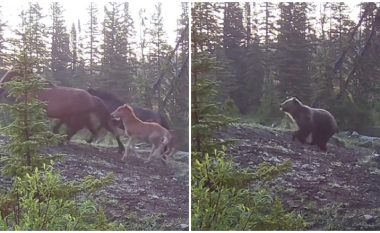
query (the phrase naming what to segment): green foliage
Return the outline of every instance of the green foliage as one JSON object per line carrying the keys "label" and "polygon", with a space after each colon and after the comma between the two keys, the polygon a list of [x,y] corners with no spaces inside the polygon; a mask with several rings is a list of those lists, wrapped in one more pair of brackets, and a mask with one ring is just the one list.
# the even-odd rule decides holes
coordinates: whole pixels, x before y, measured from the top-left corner
{"label": "green foliage", "polygon": [[261,99],[261,103],[259,108],[257,112],[259,122],[262,123],[271,123],[274,121],[279,119],[283,114],[279,109],[279,103],[281,102],[272,80],[266,79],[264,82],[264,86],[263,95]]}
{"label": "green foliage", "polygon": [[237,106],[236,106],[234,101],[230,98],[227,98],[224,102],[224,111],[226,115],[231,116],[235,116],[235,117],[239,115],[239,110]]}
{"label": "green foliage", "polygon": [[[123,227],[108,223],[104,213],[95,203],[88,199],[88,196],[82,201],[74,199],[76,194],[84,192],[86,194],[98,189],[111,181],[112,177],[109,176],[102,180],[96,180],[92,178],[88,178],[83,182],[75,182],[67,183],[58,173],[53,171],[53,167],[44,165],[41,171],[36,167],[33,172],[27,174],[23,177],[17,177],[14,184],[13,190],[0,200],[0,209],[2,216],[0,219],[0,229],[3,230],[122,230]],[[15,211],[8,211],[12,209]]]}
{"label": "green foliage", "polygon": [[[219,86],[218,87],[219,82],[209,77],[211,73],[218,71],[219,62],[217,61],[215,56],[211,56],[206,52],[199,52],[200,48],[199,47],[202,41],[201,33],[199,32],[192,37],[193,48],[192,61],[192,104],[191,102],[192,116],[192,145],[193,151],[204,152],[211,150],[217,146],[220,146],[220,142],[215,139],[214,134],[229,125],[229,124],[235,120],[226,116],[223,112],[217,97]],[[192,28],[194,31],[194,26]]]}
{"label": "green foliage", "polygon": [[340,100],[336,102],[334,102],[332,112],[336,118],[340,130],[359,130],[373,125],[373,121],[371,113],[371,110],[368,105],[364,102],[353,102],[353,100],[345,97]]}
{"label": "green foliage", "polygon": [[216,94],[215,89],[216,83],[207,79],[203,79],[198,81],[197,85],[192,87],[192,92],[196,94],[199,97],[199,101],[195,102],[192,102],[192,114],[195,115],[200,116],[197,120],[192,116],[192,130],[193,150],[198,151],[208,151],[220,146],[220,142],[215,139],[215,133],[225,128],[226,126],[235,121],[235,120],[227,116],[221,112],[221,108],[218,105],[216,101],[213,101],[213,98]]}
{"label": "green foliage", "polygon": [[300,215],[293,213],[287,213],[284,209],[280,200],[273,195],[267,184],[278,176],[289,170],[291,166],[289,162],[277,166],[273,166],[266,163],[261,164],[254,172],[242,171],[238,170],[230,159],[227,159],[225,153],[220,151],[215,151],[210,157],[207,153],[202,160],[195,160],[192,165],[192,230],[301,230],[305,228],[306,224]]}
{"label": "green foliage", "polygon": [[[0,229],[5,230],[94,230],[121,229],[108,223],[103,212],[98,210],[97,206],[89,200],[90,194],[96,191],[112,181],[111,174],[102,179],[98,179],[88,176],[81,182],[66,182],[58,173],[53,171],[53,166],[46,166],[52,156],[41,153],[44,148],[57,144],[62,139],[52,133],[49,126],[46,122],[46,105],[36,98],[39,92],[44,88],[46,83],[30,71],[34,60],[28,57],[25,51],[17,57],[17,64],[13,71],[17,75],[4,84],[10,98],[14,98],[14,105],[5,104],[1,106],[9,112],[13,120],[10,124],[0,129],[12,140],[4,147],[8,156],[2,157],[2,161],[6,165],[2,168],[3,174],[13,177],[13,186],[11,191],[0,197]],[[76,198],[83,198],[77,201]]]}
{"label": "green foliage", "polygon": [[2,169],[4,174],[10,176],[22,176],[26,171],[31,171],[36,167],[41,167],[43,163],[47,163],[49,157],[42,155],[41,150],[49,146],[57,144],[61,138],[52,133],[46,121],[46,105],[36,98],[36,93],[44,87],[45,83],[35,75],[28,71],[31,63],[25,55],[19,55],[19,65],[13,69],[18,75],[5,84],[5,88],[8,92],[10,98],[14,98],[16,103],[12,105],[8,104],[2,104],[3,109],[9,112],[10,117],[14,120],[7,126],[0,129],[6,135],[12,138],[11,142],[5,146],[5,151],[11,156],[1,159],[7,163]]}

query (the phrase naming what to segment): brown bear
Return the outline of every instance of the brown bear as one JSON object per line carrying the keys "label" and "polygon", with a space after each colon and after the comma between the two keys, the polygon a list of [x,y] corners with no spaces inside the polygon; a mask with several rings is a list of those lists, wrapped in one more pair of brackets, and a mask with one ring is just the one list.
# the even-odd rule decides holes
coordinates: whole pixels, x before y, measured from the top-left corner
{"label": "brown bear", "polygon": [[280,110],[284,111],[294,121],[295,121],[299,129],[293,133],[292,140],[298,139],[302,143],[307,143],[311,145],[317,145],[321,150],[325,151],[327,150],[326,145],[328,141],[338,130],[337,124],[335,119],[332,114],[327,111],[323,109],[312,108],[306,105],[302,104],[302,102],[295,97],[293,97],[284,101],[280,106]]}

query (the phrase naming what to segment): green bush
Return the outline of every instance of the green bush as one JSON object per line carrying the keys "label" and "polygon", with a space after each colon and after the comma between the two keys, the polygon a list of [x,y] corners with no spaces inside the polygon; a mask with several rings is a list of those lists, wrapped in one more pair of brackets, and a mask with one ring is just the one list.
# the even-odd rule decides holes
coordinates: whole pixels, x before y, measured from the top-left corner
{"label": "green bush", "polygon": [[86,194],[108,183],[113,179],[109,176],[102,180],[98,180],[93,178],[88,178],[82,182],[74,182],[68,183],[63,180],[59,173],[53,171],[53,167],[45,165],[41,171],[37,167],[31,174],[27,173],[25,176],[16,178],[12,191],[5,195],[0,200],[0,210],[1,214],[0,221],[0,230],[105,230],[122,229],[119,226],[107,223],[105,215],[87,196],[82,195],[82,200],[76,200],[77,194]]}
{"label": "green bush", "polygon": [[207,153],[202,160],[195,160],[192,166],[192,230],[301,230],[305,228],[306,224],[301,216],[294,213],[287,213],[284,209],[279,199],[272,194],[273,192],[267,187],[267,183],[290,169],[290,163],[287,162],[278,166],[273,166],[266,163],[261,164],[254,173],[243,170],[238,170],[230,159],[226,159],[225,153],[220,151],[216,151],[210,157]]}
{"label": "green bush", "polygon": [[57,143],[62,139],[51,132],[47,123],[46,105],[36,98],[36,93],[45,87],[45,82],[32,72],[33,59],[29,58],[25,50],[17,57],[17,63],[14,69],[18,75],[6,83],[5,87],[10,97],[14,98],[15,103],[11,105],[7,104],[2,105],[12,118],[12,123],[0,129],[0,131],[10,138],[10,142],[4,148],[7,156],[2,156],[0,162],[5,165],[1,169],[4,175],[11,177],[13,182],[12,188],[0,196],[0,230],[108,230],[121,229],[121,227],[108,223],[104,213],[90,199],[90,194],[96,191],[112,181],[112,175],[99,179],[89,176],[80,182],[66,182],[57,171],[53,171],[52,165],[47,166],[55,156],[44,154],[42,150]]}

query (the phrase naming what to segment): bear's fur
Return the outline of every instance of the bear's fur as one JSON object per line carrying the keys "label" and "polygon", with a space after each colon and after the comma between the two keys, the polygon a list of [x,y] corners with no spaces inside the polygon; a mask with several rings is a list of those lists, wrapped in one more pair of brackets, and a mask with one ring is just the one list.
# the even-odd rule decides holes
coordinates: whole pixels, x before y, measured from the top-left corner
{"label": "bear's fur", "polygon": [[291,118],[297,125],[299,129],[293,133],[292,140],[298,139],[301,143],[313,145],[317,145],[321,150],[325,151],[327,150],[326,145],[328,141],[338,130],[337,124],[335,119],[333,115],[324,109],[312,108],[304,104],[299,100],[295,96],[284,101],[280,106],[280,110],[281,110],[288,114]]}

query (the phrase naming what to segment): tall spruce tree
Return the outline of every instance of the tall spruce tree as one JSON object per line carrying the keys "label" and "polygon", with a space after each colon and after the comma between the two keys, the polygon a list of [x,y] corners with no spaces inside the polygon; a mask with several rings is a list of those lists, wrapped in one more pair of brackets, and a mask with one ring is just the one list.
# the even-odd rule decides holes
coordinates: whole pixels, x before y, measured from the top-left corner
{"label": "tall spruce tree", "polygon": [[152,79],[151,79],[150,83],[154,83],[151,94],[155,96],[156,104],[159,110],[162,111],[162,101],[163,97],[162,94],[162,90],[166,88],[168,78],[165,74],[166,64],[166,56],[172,49],[167,42],[166,34],[163,27],[162,3],[157,3],[155,6],[155,10],[151,17],[149,34],[150,38],[150,42],[149,63],[150,64],[149,75]]}
{"label": "tall spruce tree", "polygon": [[66,77],[69,70],[71,58],[70,47],[70,36],[67,32],[63,15],[63,9],[62,5],[58,2],[53,2],[50,6],[52,25],[50,29],[52,43],[51,44],[51,69],[53,73],[54,78],[59,80],[64,83],[67,83]]}
{"label": "tall spruce tree", "polygon": [[[6,40],[4,36],[4,32],[6,25],[6,24],[3,20],[2,12],[0,10],[0,65],[1,67],[5,67],[9,62],[5,51],[7,48],[6,44]],[[1,10],[1,5],[0,8]]]}
{"label": "tall spruce tree", "polygon": [[306,29],[307,31],[307,19],[306,15],[308,11],[308,3],[280,3],[279,6],[281,13],[278,22],[279,27],[278,36],[277,64],[279,85],[281,97],[283,98],[287,96],[296,96],[301,99],[304,103],[310,103],[311,99],[311,86],[309,68],[311,55],[309,47],[310,44],[307,40]]}
{"label": "tall spruce tree", "polygon": [[77,25],[77,64],[77,71],[83,74],[85,70],[85,61],[84,54],[85,49],[84,48],[84,44],[83,39],[84,41],[84,35],[83,35],[81,23],[79,19],[78,18]]}
{"label": "tall spruce tree", "polygon": [[[23,50],[27,52],[27,56],[37,60],[40,62],[32,64],[33,68],[39,73],[43,72],[43,70],[47,68],[46,61],[47,63],[46,34],[46,27],[44,23],[42,23],[44,17],[42,14],[42,9],[38,3],[28,3],[28,7],[26,10],[22,10],[20,14],[19,14],[21,21],[18,28],[14,31],[16,38],[11,39],[10,43],[12,43],[15,54],[20,54]],[[18,46],[20,41],[25,47],[26,45],[25,49]],[[15,58],[12,58],[12,63],[16,63]]]}
{"label": "tall spruce tree", "polygon": [[98,18],[97,20],[98,13],[98,9],[96,3],[92,2],[91,2],[87,9],[88,10],[89,18],[85,32],[85,36],[87,43],[84,48],[84,53],[88,58],[86,59],[86,63],[88,67],[89,73],[92,75],[98,68],[100,56],[99,46],[100,40],[99,42],[100,33],[98,27]]}
{"label": "tall spruce tree", "polygon": [[78,42],[77,31],[75,25],[75,23],[73,23],[71,28],[70,35],[70,48],[72,56],[71,59],[71,69],[72,73],[75,73],[77,69],[78,64]]}

